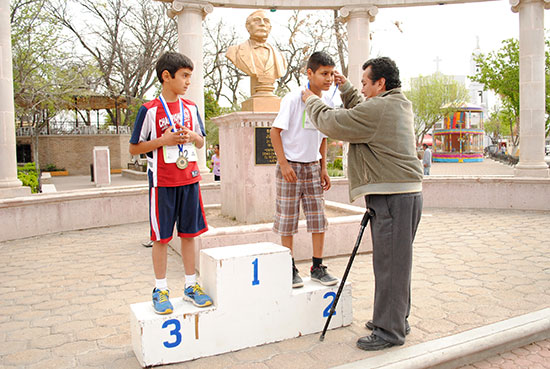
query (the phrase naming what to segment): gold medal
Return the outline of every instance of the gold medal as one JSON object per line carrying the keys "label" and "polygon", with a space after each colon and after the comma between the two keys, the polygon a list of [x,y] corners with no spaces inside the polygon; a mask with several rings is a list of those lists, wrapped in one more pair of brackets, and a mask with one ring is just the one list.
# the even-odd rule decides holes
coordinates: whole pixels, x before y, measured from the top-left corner
{"label": "gold medal", "polygon": [[178,168],[183,170],[183,169],[187,168],[188,164],[188,159],[184,156],[182,155],[177,159],[176,164],[176,165]]}

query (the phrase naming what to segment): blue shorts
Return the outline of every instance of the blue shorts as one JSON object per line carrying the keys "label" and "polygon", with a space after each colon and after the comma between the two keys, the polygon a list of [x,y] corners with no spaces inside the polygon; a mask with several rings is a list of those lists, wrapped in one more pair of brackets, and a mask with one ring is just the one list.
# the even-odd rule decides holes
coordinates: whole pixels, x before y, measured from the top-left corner
{"label": "blue shorts", "polygon": [[174,224],[177,224],[178,237],[193,238],[207,231],[208,229],[203,206],[199,182],[189,185],[174,187],[149,187],[149,195],[151,235],[151,240],[163,243],[168,243],[173,237]]}

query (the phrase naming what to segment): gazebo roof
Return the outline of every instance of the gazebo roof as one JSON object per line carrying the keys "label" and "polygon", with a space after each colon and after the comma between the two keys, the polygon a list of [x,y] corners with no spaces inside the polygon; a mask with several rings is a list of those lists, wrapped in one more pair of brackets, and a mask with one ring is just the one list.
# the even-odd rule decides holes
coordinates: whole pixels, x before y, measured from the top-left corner
{"label": "gazebo roof", "polygon": [[470,103],[463,102],[461,103],[450,103],[446,104],[441,107],[443,109],[453,109],[457,111],[464,111],[481,112],[484,110],[482,106]]}

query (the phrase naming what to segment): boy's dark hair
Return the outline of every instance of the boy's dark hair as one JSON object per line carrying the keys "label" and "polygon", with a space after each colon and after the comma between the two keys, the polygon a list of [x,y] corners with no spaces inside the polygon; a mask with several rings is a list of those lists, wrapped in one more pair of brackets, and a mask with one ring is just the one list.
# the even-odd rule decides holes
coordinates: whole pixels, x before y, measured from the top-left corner
{"label": "boy's dark hair", "polygon": [[310,69],[315,73],[319,67],[324,66],[335,66],[335,63],[331,56],[325,52],[321,51],[317,52],[315,52],[309,57],[307,65],[307,69]]}
{"label": "boy's dark hair", "polygon": [[426,144],[424,144],[422,145],[424,149],[427,149],[428,147],[428,145]]}
{"label": "boy's dark hair", "polygon": [[180,53],[176,52],[164,52],[158,60],[155,67],[158,79],[163,84],[162,71],[167,70],[174,79],[176,73],[179,69],[186,68],[193,70],[194,66],[190,58]]}
{"label": "boy's dark hair", "polygon": [[362,69],[365,70],[370,66],[371,68],[370,73],[368,77],[373,83],[377,81],[381,78],[385,78],[385,82],[386,90],[390,90],[396,88],[401,87],[401,83],[399,75],[399,69],[394,61],[387,57],[380,57],[371,59],[370,59],[363,64]]}

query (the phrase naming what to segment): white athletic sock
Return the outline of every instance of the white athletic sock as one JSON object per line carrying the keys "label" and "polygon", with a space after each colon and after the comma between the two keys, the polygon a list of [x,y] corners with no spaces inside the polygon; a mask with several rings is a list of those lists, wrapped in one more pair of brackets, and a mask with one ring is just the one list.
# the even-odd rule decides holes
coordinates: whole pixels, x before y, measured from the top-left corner
{"label": "white athletic sock", "polygon": [[194,286],[196,283],[196,274],[191,274],[193,275],[185,275],[185,288],[187,288],[190,286]]}
{"label": "white athletic sock", "polygon": [[163,279],[155,279],[155,287],[160,290],[164,290],[168,289],[167,279],[165,278]]}

